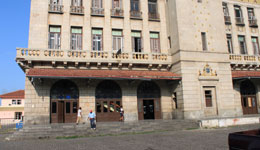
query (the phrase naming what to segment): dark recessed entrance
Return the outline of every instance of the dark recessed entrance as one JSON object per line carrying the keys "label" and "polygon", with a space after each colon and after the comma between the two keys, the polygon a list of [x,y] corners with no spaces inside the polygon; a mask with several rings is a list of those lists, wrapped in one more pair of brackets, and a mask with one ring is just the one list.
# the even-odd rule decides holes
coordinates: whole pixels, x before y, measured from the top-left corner
{"label": "dark recessed entrance", "polygon": [[241,100],[241,102],[243,110],[243,114],[258,114],[257,105],[256,91],[255,87],[251,81],[249,80],[245,80],[247,81],[242,82],[240,86]]}
{"label": "dark recessed entrance", "polygon": [[113,81],[107,80],[108,81],[104,81],[99,84],[96,89],[96,107],[97,121],[100,122],[106,122],[119,121],[120,117],[120,107],[122,104],[122,94],[121,89],[117,83]]}
{"label": "dark recessed entrance", "polygon": [[160,89],[154,82],[144,81],[139,86],[137,90],[138,104],[138,118],[139,120],[154,119],[161,119],[161,98]]}
{"label": "dark recessed entrance", "polygon": [[51,89],[51,114],[51,123],[75,123],[77,118],[78,102],[79,96],[79,92],[77,86],[72,82],[68,80],[59,80],[61,81],[56,82]]}

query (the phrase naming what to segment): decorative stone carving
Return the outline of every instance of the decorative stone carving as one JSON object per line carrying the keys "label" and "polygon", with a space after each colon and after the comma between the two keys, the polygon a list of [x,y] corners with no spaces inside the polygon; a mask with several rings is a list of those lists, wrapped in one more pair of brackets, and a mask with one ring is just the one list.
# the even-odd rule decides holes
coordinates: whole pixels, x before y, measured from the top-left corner
{"label": "decorative stone carving", "polygon": [[199,69],[199,76],[217,76],[217,74],[216,69],[214,72],[212,69],[207,63],[204,67],[202,73]]}

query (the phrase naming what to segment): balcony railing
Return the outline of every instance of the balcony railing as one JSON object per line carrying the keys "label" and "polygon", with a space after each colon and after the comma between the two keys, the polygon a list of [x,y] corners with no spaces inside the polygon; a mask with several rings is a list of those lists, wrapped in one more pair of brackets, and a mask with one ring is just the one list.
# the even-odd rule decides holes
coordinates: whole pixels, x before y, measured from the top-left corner
{"label": "balcony railing", "polygon": [[91,10],[91,15],[98,16],[103,16],[104,14],[104,8],[100,8],[92,7]]}
{"label": "balcony railing", "polygon": [[229,56],[231,62],[239,64],[250,63],[260,63],[260,56],[252,55],[242,55],[230,54],[230,58]]}
{"label": "balcony railing", "polygon": [[244,22],[244,18],[242,17],[236,17],[235,20],[236,20],[236,24],[239,25],[245,25]]}
{"label": "balcony railing", "polygon": [[63,13],[63,5],[55,4],[49,4],[49,12],[52,13]]}
{"label": "balcony railing", "polygon": [[257,19],[255,17],[251,17],[250,19],[249,17],[249,26],[252,27],[258,27],[257,23]]}
{"label": "balcony railing", "polygon": [[231,17],[229,16],[224,16],[225,24],[231,24]]}
{"label": "balcony railing", "polygon": [[22,48],[17,48],[17,54],[16,58],[19,59],[27,60],[48,61],[70,61],[74,62],[78,61],[89,62],[117,62],[119,61],[123,63],[138,63],[145,64],[149,63],[156,64],[170,64],[171,62],[171,56],[167,54],[163,53],[143,53],[127,52],[123,52],[120,54],[115,53],[117,52],[105,51],[95,51],[73,50],[53,50],[45,49],[45,50]]}
{"label": "balcony railing", "polygon": [[158,13],[148,13],[149,19],[150,20],[160,20],[160,17]]}
{"label": "balcony railing", "polygon": [[142,19],[142,12],[138,11],[130,11],[130,14],[131,18],[140,19]]}
{"label": "balcony railing", "polygon": [[116,17],[123,17],[124,16],[124,12],[123,9],[119,8],[113,8],[115,9],[111,9],[111,16]]}
{"label": "balcony railing", "polygon": [[76,14],[83,15],[84,13],[84,7],[82,6],[71,6],[71,11],[70,9],[71,14]]}

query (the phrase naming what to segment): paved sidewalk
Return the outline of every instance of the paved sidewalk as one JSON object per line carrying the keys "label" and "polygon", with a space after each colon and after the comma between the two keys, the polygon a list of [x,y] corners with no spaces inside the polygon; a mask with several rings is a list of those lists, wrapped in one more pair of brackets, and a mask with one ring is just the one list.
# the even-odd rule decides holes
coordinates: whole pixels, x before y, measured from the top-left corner
{"label": "paved sidewalk", "polygon": [[113,136],[93,137],[87,138],[51,140],[38,140],[16,141],[10,141],[0,142],[0,150],[59,150],[224,150],[228,149],[228,134],[231,132],[254,129],[260,128],[260,124],[256,125],[251,125],[234,127],[217,129],[199,130],[194,130],[178,131],[144,134],[133,135]]}

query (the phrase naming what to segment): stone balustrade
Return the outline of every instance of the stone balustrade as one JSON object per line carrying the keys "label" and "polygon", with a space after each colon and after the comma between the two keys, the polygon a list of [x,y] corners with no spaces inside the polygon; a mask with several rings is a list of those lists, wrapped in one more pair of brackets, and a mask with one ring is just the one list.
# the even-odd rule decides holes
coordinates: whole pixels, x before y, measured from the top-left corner
{"label": "stone balustrade", "polygon": [[260,63],[260,56],[250,55],[241,55],[231,54],[229,58],[230,58],[230,61],[238,64],[240,63],[243,64],[248,62],[249,63]]}
{"label": "stone balustrade", "polygon": [[142,63],[149,64],[171,64],[172,62],[171,56],[167,54],[163,53],[141,53],[127,52],[123,52],[120,54],[115,53],[117,52],[105,51],[95,51],[73,50],[65,50],[35,49],[21,48],[17,48],[17,54],[16,58],[19,59],[29,60],[46,61],[56,61],[87,62],[116,62],[120,61],[120,63],[132,63],[139,64],[137,63],[144,64]]}

